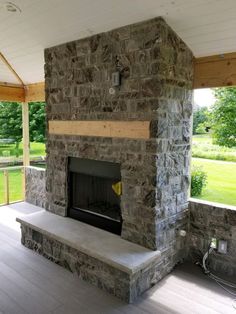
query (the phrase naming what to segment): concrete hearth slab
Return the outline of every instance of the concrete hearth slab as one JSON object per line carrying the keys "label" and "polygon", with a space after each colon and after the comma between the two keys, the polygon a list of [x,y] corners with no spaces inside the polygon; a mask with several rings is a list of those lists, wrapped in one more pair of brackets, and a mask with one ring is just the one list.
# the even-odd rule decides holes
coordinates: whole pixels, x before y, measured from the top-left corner
{"label": "concrete hearth slab", "polygon": [[128,274],[134,274],[139,271],[146,268],[150,264],[158,262],[161,254],[159,251],[152,251],[141,246],[137,245],[125,240],[118,236],[113,234],[67,217],[62,217],[45,211],[41,211],[33,214],[18,218],[17,221],[23,225],[28,227],[59,242],[67,245],[79,251]]}
{"label": "concrete hearth slab", "polygon": [[164,266],[164,262],[160,252],[151,250],[125,240],[118,236],[70,218],[60,216],[43,210],[33,214],[17,218],[21,225],[22,236],[21,241],[23,245],[37,252],[45,257],[77,274],[82,279],[128,302],[133,302],[140,295],[160,280],[169,268]]}

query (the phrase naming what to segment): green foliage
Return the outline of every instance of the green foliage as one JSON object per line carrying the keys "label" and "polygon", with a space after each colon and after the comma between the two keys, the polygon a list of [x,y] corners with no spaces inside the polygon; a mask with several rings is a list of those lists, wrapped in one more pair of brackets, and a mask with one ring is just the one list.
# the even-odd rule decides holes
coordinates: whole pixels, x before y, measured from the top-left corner
{"label": "green foliage", "polygon": [[35,142],[39,142],[44,143],[45,141],[45,130],[46,126],[45,117],[45,103],[39,102],[29,103],[29,111],[30,131],[30,141]]}
{"label": "green foliage", "polygon": [[[203,127],[207,127],[209,123],[209,112],[207,107],[198,107],[193,113],[193,134],[200,134],[204,133],[203,131]],[[200,129],[198,128],[201,127]]]}
{"label": "green foliage", "polygon": [[[0,138],[10,139],[9,138],[13,139],[18,146],[22,139],[22,108],[21,104],[12,102],[2,102],[0,105]],[[45,103],[39,102],[34,103],[29,103],[29,115],[30,141],[41,142],[45,142]]]}
{"label": "green foliage", "polygon": [[200,123],[196,129],[196,134],[206,134],[207,133],[205,124],[204,123]]}
{"label": "green foliage", "polygon": [[206,186],[207,182],[207,175],[205,171],[200,167],[193,166],[191,174],[191,197],[201,195],[204,187]]}
{"label": "green foliage", "polygon": [[229,88],[219,88],[215,89],[215,96],[217,100],[215,104],[213,105],[211,114],[213,135],[215,143],[221,146],[234,147],[236,146],[236,88],[231,87]]}
{"label": "green foliage", "polygon": [[0,103],[0,137],[2,138],[9,139],[7,138],[14,139],[15,143],[19,143],[22,139],[22,111],[21,106],[19,103],[13,102],[3,102],[5,103]]}

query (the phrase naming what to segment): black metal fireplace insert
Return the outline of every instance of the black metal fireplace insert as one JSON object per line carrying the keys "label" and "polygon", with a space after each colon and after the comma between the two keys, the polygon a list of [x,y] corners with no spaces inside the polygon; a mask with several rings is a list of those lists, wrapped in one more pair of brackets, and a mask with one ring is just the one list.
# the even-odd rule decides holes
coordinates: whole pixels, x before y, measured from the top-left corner
{"label": "black metal fireplace insert", "polygon": [[68,184],[69,192],[68,190],[69,199],[68,216],[70,217],[111,232],[117,234],[121,234],[122,221],[120,205],[120,196],[122,192],[121,183],[121,178],[120,165],[121,164],[94,160],[71,157],[69,159],[69,180]]}

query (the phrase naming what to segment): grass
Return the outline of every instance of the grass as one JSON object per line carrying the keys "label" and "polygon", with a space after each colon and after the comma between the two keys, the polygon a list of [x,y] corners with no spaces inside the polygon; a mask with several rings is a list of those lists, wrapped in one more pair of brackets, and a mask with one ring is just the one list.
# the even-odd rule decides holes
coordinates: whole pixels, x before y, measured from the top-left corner
{"label": "grass", "polygon": [[[43,143],[30,142],[30,157],[46,156],[45,155],[45,144]],[[15,158],[16,154],[15,144],[1,144],[0,147],[0,158],[3,157],[7,157],[11,156]],[[20,143],[19,150],[19,157],[22,157],[23,153],[23,147],[22,143]]]}
{"label": "grass", "polygon": [[[9,173],[9,194],[10,202],[14,202],[23,199],[22,190],[22,178],[21,169],[17,170],[10,170]],[[32,158],[40,156],[45,156],[45,144],[41,143],[32,142],[31,144],[30,142],[30,157]],[[0,147],[0,160],[1,162],[1,158],[8,157],[16,157],[16,155],[15,144],[1,144]],[[3,172],[0,167],[0,204],[3,204],[5,202],[4,195],[4,179]],[[20,143],[19,152],[19,157],[22,157],[23,153],[22,143]],[[38,166],[45,167],[45,165],[35,165]]]}
{"label": "grass", "polygon": [[209,201],[222,203],[230,205],[236,205],[236,163],[232,162],[213,161],[204,159],[192,158],[192,164],[194,165],[201,166],[207,173],[207,187],[203,190],[203,194],[199,197],[195,197],[198,199],[208,200]]}
{"label": "grass", "polygon": [[[10,170],[9,173],[9,190],[10,196],[9,194],[10,202],[12,202],[24,199],[23,198],[22,191],[22,176],[21,169],[17,170]],[[5,200],[4,199],[4,183],[3,185],[4,179],[3,173],[0,168],[0,204],[3,204]]]}
{"label": "grass", "polygon": [[[207,186],[204,190],[201,196],[196,198],[214,202],[224,203],[230,205],[236,205],[236,148],[231,148],[223,147],[216,145],[212,143],[212,139],[210,134],[205,134],[203,135],[194,135],[193,138],[192,153],[192,157],[199,157],[197,158],[193,158],[193,165],[201,166],[206,171],[208,179]],[[228,161],[230,162],[223,162]]]}
{"label": "grass", "polygon": [[236,148],[228,148],[213,144],[212,141],[210,134],[205,134],[203,135],[194,135],[193,138],[192,153],[192,157],[202,158],[209,159],[218,160],[231,161],[236,162]]}

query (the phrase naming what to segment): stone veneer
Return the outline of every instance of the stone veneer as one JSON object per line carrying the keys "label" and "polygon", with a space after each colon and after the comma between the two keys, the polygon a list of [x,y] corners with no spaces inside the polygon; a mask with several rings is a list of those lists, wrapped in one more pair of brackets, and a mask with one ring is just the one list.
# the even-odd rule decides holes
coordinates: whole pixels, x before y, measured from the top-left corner
{"label": "stone veneer", "polygon": [[[127,302],[132,302],[141,294],[160,280],[166,272],[165,261],[160,258],[160,252],[152,251],[122,239],[120,237],[76,221],[66,218],[61,221],[62,217],[51,217],[57,215],[41,212],[16,219],[21,223],[22,233],[21,243],[25,246],[33,250],[59,265],[63,266],[72,272],[77,273],[79,277],[112,294]],[[77,229],[78,233],[73,233],[72,238],[70,235],[71,231]],[[65,234],[61,238],[61,230]],[[96,244],[97,250],[92,249]],[[65,225],[71,228],[65,229]],[[87,243],[86,238],[91,240]]]}
{"label": "stone veneer", "polygon": [[46,182],[46,173],[45,169],[34,167],[26,167],[25,170],[26,181],[25,192],[25,198],[26,202],[27,202],[40,207],[45,208],[46,200],[46,188],[45,190]]}
{"label": "stone veneer", "polygon": [[22,229],[23,235],[21,241],[24,246],[35,251],[50,260],[74,273],[77,273],[80,278],[96,286],[128,303],[133,303],[141,293],[150,288],[162,278],[164,269],[162,260],[151,264],[149,266],[133,275],[131,280],[131,275],[114,267],[100,261],[71,247],[38,232],[24,225],[23,224]]}
{"label": "stone veneer", "polygon": [[[150,121],[150,139],[111,138],[94,136],[54,135],[47,130],[47,148],[46,195],[45,209],[60,216],[67,216],[68,202],[68,157],[78,157],[120,163],[122,184],[121,211],[123,221],[121,238],[133,242],[152,250],[159,250],[161,254],[158,259],[135,277],[125,276],[108,264],[102,264],[97,260],[57,241],[33,225],[29,226],[22,220],[22,243],[57,263],[77,272],[80,277],[128,301],[133,301],[136,297],[163,277],[180,261],[187,256],[187,239],[179,236],[178,230],[188,228],[188,196],[192,102],[193,56],[189,49],[161,17],[128,26],[45,50],[45,76],[47,121],[79,120],[112,121]],[[121,84],[113,96],[109,94],[112,73],[118,68],[122,76]]]}
{"label": "stone veneer", "polygon": [[[170,267],[185,254],[185,240],[176,238],[176,229],[187,229],[187,201],[189,182],[189,171],[191,120],[192,104],[193,57],[191,51],[162,18],[156,18],[151,20],[117,29],[73,42],[50,48],[45,50],[45,73],[47,112],[47,120],[94,120],[151,121],[151,138],[147,140],[137,139],[55,135],[47,134],[47,178],[46,187],[47,201],[46,208],[51,212],[66,217],[68,203],[67,168],[69,156],[116,162],[121,164],[121,170],[123,193],[121,199],[121,207],[123,222],[121,237],[128,240],[154,250],[158,249],[163,251],[170,262]],[[111,74],[118,64],[122,77],[122,83],[113,96],[108,91],[111,86]]]}
{"label": "stone veneer", "polygon": [[191,199],[189,203],[190,215],[190,223],[189,246],[189,254],[192,261],[201,261],[208,248],[210,242],[213,237],[219,240],[226,240],[228,243],[228,251],[226,255],[215,252],[210,256],[209,261],[210,261],[209,268],[218,273],[231,276],[236,277],[236,207],[226,205]]}

